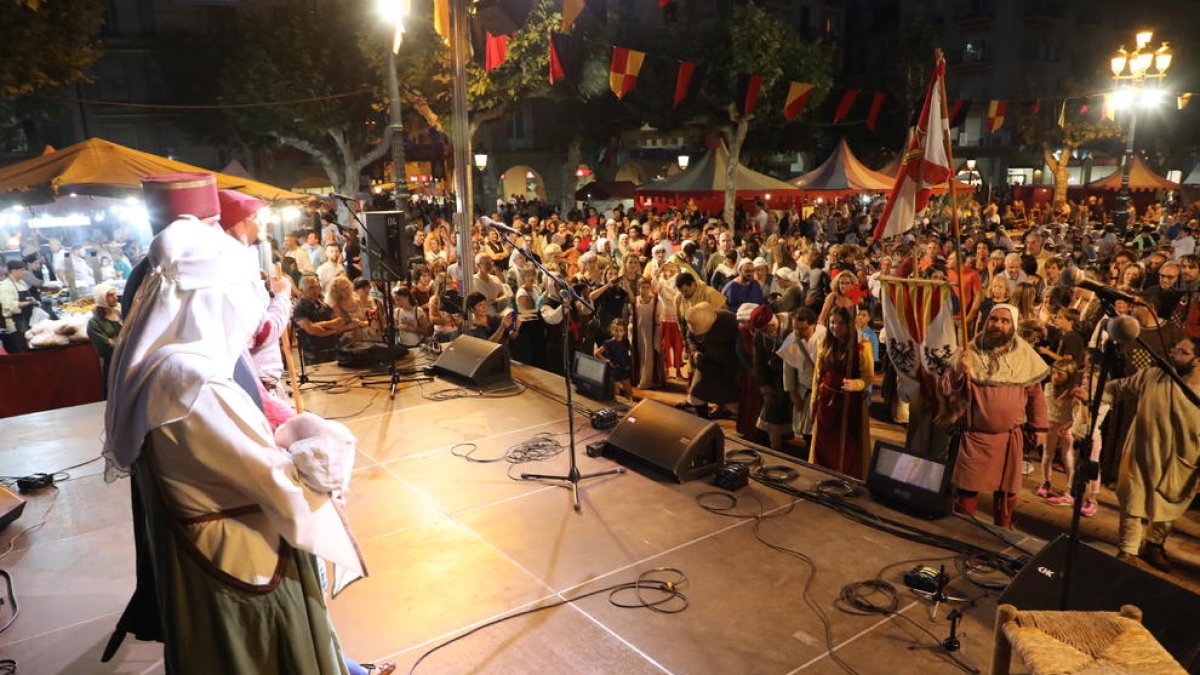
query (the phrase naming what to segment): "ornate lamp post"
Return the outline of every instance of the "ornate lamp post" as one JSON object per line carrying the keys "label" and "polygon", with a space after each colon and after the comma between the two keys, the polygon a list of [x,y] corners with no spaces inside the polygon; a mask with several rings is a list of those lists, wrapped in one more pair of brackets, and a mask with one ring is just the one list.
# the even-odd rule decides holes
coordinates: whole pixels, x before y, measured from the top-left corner
{"label": "ornate lamp post", "polygon": [[409,12],[409,0],[376,0],[378,12],[385,21],[393,26],[394,34],[392,46],[388,53],[388,93],[390,101],[390,110],[389,133],[393,162],[394,191],[393,196],[396,210],[405,210],[408,199],[405,150],[402,134],[402,123],[396,58],[404,30],[403,23]]}
{"label": "ornate lamp post", "polygon": [[[1120,236],[1124,237],[1128,229],[1130,193],[1129,186],[1138,116],[1141,109],[1155,107],[1162,99],[1161,84],[1174,58],[1168,42],[1164,42],[1156,49],[1149,46],[1154,34],[1150,31],[1142,31],[1136,34],[1136,48],[1130,53],[1123,45],[1110,60],[1110,68],[1117,86],[1113,99],[1113,109],[1130,111],[1130,118],[1122,164],[1122,178],[1117,200],[1117,209],[1114,215],[1114,222]],[[1145,87],[1148,81],[1155,83],[1154,87]]]}

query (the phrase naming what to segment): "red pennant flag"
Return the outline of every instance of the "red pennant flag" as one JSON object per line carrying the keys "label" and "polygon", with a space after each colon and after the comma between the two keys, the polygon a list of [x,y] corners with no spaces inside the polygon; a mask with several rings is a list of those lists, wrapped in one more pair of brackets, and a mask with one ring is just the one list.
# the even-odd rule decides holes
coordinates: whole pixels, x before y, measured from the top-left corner
{"label": "red pennant flag", "polygon": [[742,75],[739,81],[738,96],[738,105],[743,115],[751,115],[755,108],[759,92],[763,79],[763,75]]}
{"label": "red pennant flag", "polygon": [[636,84],[637,78],[645,56],[644,52],[618,47],[614,47],[610,68],[610,87],[619,100],[632,91]]}
{"label": "red pennant flag", "polygon": [[680,61],[679,66],[672,109],[677,107],[687,96],[695,69],[696,63],[687,61]]}
{"label": "red pennant flag", "polygon": [[585,9],[585,0],[563,0],[562,8],[563,20],[560,32],[567,32],[576,19]]}
{"label": "red pennant flag", "polygon": [[1031,112],[1036,115],[1040,112],[1041,101],[1040,99],[1034,101],[1030,108]]}
{"label": "red pennant flag", "polygon": [[1089,109],[1088,105],[1085,101],[1080,107],[1080,111],[1079,111],[1081,115],[1087,113]]}
{"label": "red pennant flag", "polygon": [[845,91],[836,109],[833,119],[833,124],[838,124],[848,115],[859,93],[857,89],[851,88]]}
{"label": "red pennant flag", "polygon": [[784,116],[785,120],[790,121],[801,113],[815,88],[814,84],[797,82],[791,82],[789,88],[784,110]]}
{"label": "red pennant flag", "polygon": [[561,79],[570,79],[578,81],[585,54],[585,45],[579,36],[567,34],[552,34],[550,42],[549,77],[551,86]]}
{"label": "red pennant flag", "polygon": [[489,72],[503,64],[507,60],[508,39],[507,35],[494,36],[489,32],[485,32],[486,43],[485,48],[485,71]]}
{"label": "red pennant flag", "polygon": [[952,105],[949,112],[949,126],[952,128],[957,127],[962,125],[965,119],[967,111],[969,107],[969,101],[965,99],[957,99]]}
{"label": "red pennant flag", "polygon": [[866,121],[866,125],[869,130],[874,131],[882,106],[886,97],[881,91],[874,94],[874,95],[869,113]]}
{"label": "red pennant flag", "polygon": [[939,51],[915,132],[911,134],[896,180],[874,232],[875,239],[901,234],[912,229],[916,215],[926,208],[934,187],[949,180],[952,176],[945,96],[945,63]]}
{"label": "red pennant flag", "polygon": [[659,0],[658,4],[660,8],[664,8],[674,0]]}
{"label": "red pennant flag", "polygon": [[991,100],[989,103],[986,118],[986,127],[989,132],[993,133],[999,129],[1004,123],[1006,107],[1006,101],[1002,100]]}

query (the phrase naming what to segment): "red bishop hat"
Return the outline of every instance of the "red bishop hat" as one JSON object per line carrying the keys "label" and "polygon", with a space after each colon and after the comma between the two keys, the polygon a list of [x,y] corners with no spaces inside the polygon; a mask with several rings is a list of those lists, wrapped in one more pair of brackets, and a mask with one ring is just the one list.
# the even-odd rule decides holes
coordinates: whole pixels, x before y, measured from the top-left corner
{"label": "red bishop hat", "polygon": [[142,178],[143,197],[152,229],[156,232],[162,229],[181,216],[190,215],[200,219],[215,217],[221,213],[215,177],[211,174],[199,172],[173,173],[149,175]]}
{"label": "red bishop hat", "polygon": [[267,202],[233,190],[222,189],[218,191],[220,214],[220,226],[226,231],[251,216],[255,215],[258,211],[267,206]]}

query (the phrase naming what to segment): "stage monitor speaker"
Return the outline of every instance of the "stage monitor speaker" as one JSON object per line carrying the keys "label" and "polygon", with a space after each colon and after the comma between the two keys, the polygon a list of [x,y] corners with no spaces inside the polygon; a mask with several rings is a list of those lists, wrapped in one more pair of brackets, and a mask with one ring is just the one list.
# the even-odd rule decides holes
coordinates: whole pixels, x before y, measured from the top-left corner
{"label": "stage monitor speaker", "polygon": [[[1125,604],[1135,605],[1143,611],[1143,624],[1169,653],[1190,673],[1200,673],[1200,596],[1178,585],[1115,558],[1083,542],[1078,548],[1071,584],[1070,611],[1117,611]],[[1007,587],[999,600],[1023,610],[1058,610],[1069,538],[1061,534],[1027,563]]]}
{"label": "stage monitor speaker", "polygon": [[647,399],[635,405],[615,428],[607,440],[606,451],[619,460],[628,459],[635,468],[645,467],[671,475],[677,481],[684,482],[701,478],[713,474],[724,458],[724,434],[716,422],[700,418],[678,409]]}
{"label": "stage monitor speaker", "polygon": [[443,347],[443,351],[433,367],[433,372],[450,380],[481,389],[495,389],[511,386],[512,382],[510,354],[506,345],[465,335],[457,338]]}
{"label": "stage monitor speaker", "polygon": [[877,440],[866,482],[868,490],[875,499],[904,512],[931,519],[942,518],[950,512],[953,493],[950,478],[952,465],[913,454],[905,447]]}
{"label": "stage monitor speaker", "polygon": [[407,217],[405,211],[370,211],[364,213],[363,224],[367,236],[360,236],[359,240],[363,277],[373,281],[398,281],[407,279],[409,262],[415,247],[406,228]]}
{"label": "stage monitor speaker", "polygon": [[23,498],[0,485],[0,532],[4,529],[21,515],[26,502]]}

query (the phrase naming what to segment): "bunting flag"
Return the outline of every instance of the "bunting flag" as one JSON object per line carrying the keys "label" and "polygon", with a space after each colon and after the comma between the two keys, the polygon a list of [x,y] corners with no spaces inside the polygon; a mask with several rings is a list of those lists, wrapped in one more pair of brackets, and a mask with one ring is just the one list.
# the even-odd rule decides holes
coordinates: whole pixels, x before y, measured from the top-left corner
{"label": "bunting flag", "polygon": [[1185,93],[1177,96],[1177,110],[1182,110],[1188,106],[1192,93]]}
{"label": "bunting flag", "polygon": [[687,97],[696,66],[695,62],[685,61],[680,61],[679,65],[672,107],[674,109]]}
{"label": "bunting flag", "polygon": [[970,101],[963,99],[958,99],[953,104],[949,113],[949,128],[961,127],[964,123],[970,108]]}
{"label": "bunting flag", "polygon": [[1006,108],[1006,100],[990,100],[988,107],[986,121],[987,130],[991,133],[996,132],[1004,123]]}
{"label": "bunting flag", "polygon": [[880,113],[886,96],[884,93],[878,92],[874,94],[872,102],[866,121],[866,125],[869,130],[874,131]]}
{"label": "bunting flag", "polygon": [[586,7],[585,0],[562,0],[562,10],[563,18],[561,32],[566,33],[574,22]]}
{"label": "bunting flag", "polygon": [[1100,121],[1109,120],[1114,122],[1116,121],[1114,104],[1113,103],[1115,94],[1111,93],[1105,93],[1102,98]]}
{"label": "bunting flag", "polygon": [[449,44],[450,30],[450,24],[449,19],[450,13],[449,0],[434,0],[434,25],[435,31],[442,39],[445,43]]}
{"label": "bunting flag", "polygon": [[1065,112],[1068,100],[1064,99],[1058,118],[1058,126],[1061,128],[1065,128],[1066,119],[1065,116]]}
{"label": "bunting flag", "polygon": [[636,87],[637,78],[645,57],[645,52],[638,51],[614,46],[609,74],[610,88],[618,99],[622,99]]}
{"label": "bunting flag", "polygon": [[1080,115],[1083,115],[1087,113],[1089,109],[1089,107],[1086,101],[1085,102],[1081,104],[1079,111]]}
{"label": "bunting flag", "polygon": [[504,35],[495,36],[490,33],[485,33],[486,44],[485,49],[485,71],[490,71],[500,66],[507,60],[508,40],[508,36]]}
{"label": "bunting flag", "polygon": [[888,355],[893,358],[899,386],[905,396],[912,398],[920,391],[930,395],[935,390],[936,382],[958,361],[959,343],[954,324],[954,314],[952,302],[952,288],[949,284],[935,285],[907,279],[889,279],[883,280],[882,311],[887,338]]}
{"label": "bunting flag", "polygon": [[835,111],[833,119],[833,124],[838,124],[848,115],[853,106],[858,94],[858,90],[853,88],[849,88],[844,93]]}
{"label": "bunting flag", "polygon": [[901,234],[912,229],[917,214],[925,209],[931,196],[933,187],[948,181],[953,174],[950,163],[949,147],[950,143],[946,104],[944,94],[945,62],[939,51],[915,132],[911,136],[893,187],[874,233],[875,240]]}
{"label": "bunting flag", "polygon": [[585,55],[585,45],[581,37],[568,34],[552,34],[550,42],[550,85],[555,84],[558,80],[568,79],[578,82]]}
{"label": "bunting flag", "polygon": [[791,82],[788,91],[784,109],[784,116],[785,120],[790,121],[801,114],[814,90],[815,86],[811,83]]}
{"label": "bunting flag", "polygon": [[742,75],[739,80],[738,89],[738,97],[737,104],[742,114],[747,116],[752,114],[755,108],[759,92],[762,84],[763,76],[755,74],[756,75]]}
{"label": "bunting flag", "polygon": [[1041,103],[1040,99],[1033,101],[1030,107],[1030,112],[1036,116],[1040,111]]}
{"label": "bunting flag", "polygon": [[664,8],[672,2],[675,0],[658,0],[658,4],[660,8]]}

